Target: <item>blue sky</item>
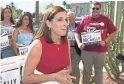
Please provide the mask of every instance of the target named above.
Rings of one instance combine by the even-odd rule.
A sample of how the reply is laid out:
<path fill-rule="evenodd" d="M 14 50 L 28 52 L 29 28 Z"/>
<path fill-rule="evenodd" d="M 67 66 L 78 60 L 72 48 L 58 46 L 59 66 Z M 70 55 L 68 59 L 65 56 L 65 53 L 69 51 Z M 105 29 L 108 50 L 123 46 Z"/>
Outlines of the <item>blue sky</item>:
<path fill-rule="evenodd" d="M 66 1 L 68 3 L 82 3 L 91 1 L 91 0 L 5 0 L 0 0 L 0 6 L 4 6 L 10 4 L 11 2 L 15 2 L 14 3 L 16 7 L 16 8 L 21 9 L 25 11 L 27 11 L 33 13 L 35 10 L 35 2 L 38 1 L 39 1 L 39 5 L 40 9 L 39 10 L 40 12 L 44 12 L 47 5 L 51 3 L 51 1 L 54 5 L 58 5 L 63 6 L 62 3 L 64 1 Z M 106 0 L 98 0 L 101 1 L 108 1 Z M 94 1 L 96 0 L 92 0 L 93 1 Z"/>
<path fill-rule="evenodd" d="M 11 2 L 15 2 L 14 3 L 16 7 L 17 8 L 25 10 L 23 11 L 28 11 L 32 13 L 33 12 L 35 11 L 35 2 L 36 0 L 1 0 L 1 5 L 4 6 L 11 3 Z M 66 1 L 68 3 L 75 3 L 79 2 L 77 3 L 84 2 L 83 0 L 38 0 L 36 1 L 39 1 L 39 7 L 40 7 L 39 11 L 41 12 L 45 11 L 46 6 L 51 3 L 51 1 L 53 1 L 52 2 L 54 5 L 58 5 L 63 6 L 62 3 L 64 1 Z"/>

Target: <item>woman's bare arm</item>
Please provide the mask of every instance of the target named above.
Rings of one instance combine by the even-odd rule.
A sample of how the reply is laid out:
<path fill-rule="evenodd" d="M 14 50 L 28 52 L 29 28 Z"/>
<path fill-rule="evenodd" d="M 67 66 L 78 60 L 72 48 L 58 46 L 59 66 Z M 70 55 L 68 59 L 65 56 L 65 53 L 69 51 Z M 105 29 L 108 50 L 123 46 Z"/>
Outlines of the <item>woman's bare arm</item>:
<path fill-rule="evenodd" d="M 70 63 L 67 67 L 67 68 L 70 72 L 68 73 L 71 74 L 72 73 L 72 69 L 71 60 L 70 47 L 70 41 L 68 39 L 68 43 L 69 55 Z"/>
<path fill-rule="evenodd" d="M 19 33 L 18 29 L 15 28 L 13 31 L 12 38 L 12 47 L 16 55 L 20 55 L 19 54 L 18 50 L 16 46 L 17 37 Z"/>
<path fill-rule="evenodd" d="M 30 49 L 28 53 L 27 54 L 28 57 L 25 65 L 23 76 L 23 80 L 24 84 L 41 83 L 49 81 L 57 81 L 61 83 L 62 84 L 71 84 L 73 83 L 69 80 L 74 79 L 76 78 L 72 76 L 71 76 L 68 74 L 66 74 L 70 71 L 68 70 L 62 70 L 58 72 L 50 74 L 41 74 L 43 75 L 34 74 L 34 70 L 35 70 L 37 65 L 38 65 L 39 62 L 41 57 L 42 57 L 42 45 L 40 41 L 39 40 L 35 40 L 32 44 Z"/>
<path fill-rule="evenodd" d="M 34 69 L 35 71 L 36 67 L 38 64 L 40 60 L 42 53 L 42 45 L 40 41 L 39 40 L 35 40 L 35 42 L 34 40 L 30 47 L 29 52 L 27 54 L 28 57 L 27 58 L 24 69 L 23 78 L 23 82 L 26 83 L 37 83 L 49 81 L 52 80 L 50 81 L 55 80 L 54 77 L 55 76 L 51 74 L 47 75 L 42 75 L 34 74 Z"/>

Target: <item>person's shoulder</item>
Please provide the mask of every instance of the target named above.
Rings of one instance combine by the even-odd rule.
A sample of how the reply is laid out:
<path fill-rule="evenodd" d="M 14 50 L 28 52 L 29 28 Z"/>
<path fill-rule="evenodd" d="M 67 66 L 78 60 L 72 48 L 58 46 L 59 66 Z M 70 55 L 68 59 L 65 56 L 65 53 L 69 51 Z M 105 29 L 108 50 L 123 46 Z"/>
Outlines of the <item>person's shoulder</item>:
<path fill-rule="evenodd" d="M 83 20 L 86 20 L 91 18 L 91 16 L 89 15 L 85 16 L 81 19 Z"/>
<path fill-rule="evenodd" d="M 105 19 L 109 19 L 108 16 L 102 14 L 99 16 Z"/>
<path fill-rule="evenodd" d="M 30 47 L 32 48 L 32 47 L 40 49 L 42 45 L 41 41 L 39 39 L 35 39 L 32 43 Z"/>
<path fill-rule="evenodd" d="M 32 53 L 38 54 L 39 53 L 41 53 L 42 49 L 42 44 L 39 39 L 35 39 L 31 44 L 29 47 L 29 51 Z M 39 55 L 39 56 L 40 56 L 41 55 Z"/>
<path fill-rule="evenodd" d="M 84 18 L 84 19 L 91 18 L 93 18 L 89 15 L 86 15 Z"/>
<path fill-rule="evenodd" d="M 13 32 L 15 35 L 19 34 L 19 29 L 17 28 L 13 28 Z"/>
<path fill-rule="evenodd" d="M 13 28 L 13 31 L 18 32 L 20 30 L 17 28 Z"/>
<path fill-rule="evenodd" d="M 33 42 L 33 44 L 40 45 L 38 44 L 42 44 L 41 43 L 40 39 L 35 39 Z"/>
<path fill-rule="evenodd" d="M 41 41 L 45 40 L 43 36 L 36 36 L 34 37 L 35 39 L 33 40 L 37 40 Z"/>

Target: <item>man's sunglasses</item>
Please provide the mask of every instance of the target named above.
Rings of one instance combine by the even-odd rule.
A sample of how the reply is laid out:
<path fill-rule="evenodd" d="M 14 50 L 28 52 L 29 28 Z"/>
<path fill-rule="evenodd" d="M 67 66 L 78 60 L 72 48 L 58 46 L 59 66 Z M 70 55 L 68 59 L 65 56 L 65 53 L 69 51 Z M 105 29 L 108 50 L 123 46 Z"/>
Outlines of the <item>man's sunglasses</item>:
<path fill-rule="evenodd" d="M 98 10 L 101 8 L 92 8 L 92 10 L 96 10 L 94 9 Z"/>

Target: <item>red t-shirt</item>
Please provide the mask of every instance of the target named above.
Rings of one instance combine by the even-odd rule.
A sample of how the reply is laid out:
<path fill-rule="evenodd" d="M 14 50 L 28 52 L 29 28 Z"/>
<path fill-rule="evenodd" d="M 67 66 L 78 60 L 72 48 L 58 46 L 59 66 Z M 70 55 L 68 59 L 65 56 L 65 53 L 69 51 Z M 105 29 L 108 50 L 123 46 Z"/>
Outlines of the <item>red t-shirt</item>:
<path fill-rule="evenodd" d="M 40 40 L 42 44 L 42 55 L 40 59 L 40 61 L 36 68 L 37 70 L 45 74 L 49 74 L 52 73 L 57 72 L 67 67 L 70 63 L 69 54 L 68 41 L 67 41 L 64 43 L 59 45 L 57 44 L 51 44 L 47 43 L 43 37 L 41 37 Z"/>
<path fill-rule="evenodd" d="M 77 27 L 76 30 L 77 33 L 81 34 L 81 32 L 86 32 L 90 29 L 94 28 L 96 30 L 100 30 L 101 32 L 101 38 L 103 41 L 107 38 L 108 34 L 110 34 L 116 31 L 117 30 L 115 26 L 113 24 L 109 18 L 103 15 L 100 15 L 100 16 L 96 18 L 92 18 L 91 16 L 88 16 L 81 20 L 81 21 Z M 103 48 L 101 45 L 95 44 L 91 44 L 93 45 L 86 45 L 84 48 L 84 50 L 89 51 L 104 52 L 108 51 L 107 50 L 107 43 Z"/>

